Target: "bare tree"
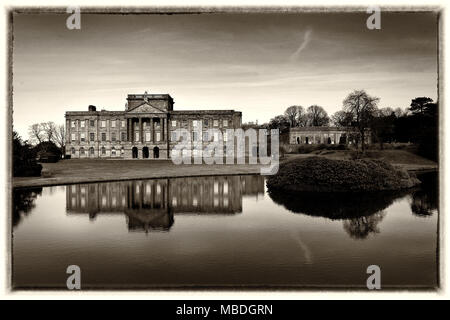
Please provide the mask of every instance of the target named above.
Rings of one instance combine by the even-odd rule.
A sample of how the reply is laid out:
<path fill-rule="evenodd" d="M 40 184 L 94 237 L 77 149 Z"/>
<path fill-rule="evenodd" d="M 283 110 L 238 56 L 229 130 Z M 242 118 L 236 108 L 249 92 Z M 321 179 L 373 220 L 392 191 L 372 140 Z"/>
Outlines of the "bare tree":
<path fill-rule="evenodd" d="M 361 139 L 361 146 L 363 151 L 365 148 L 365 132 L 370 126 L 373 117 L 377 109 L 377 105 L 380 99 L 377 97 L 373 97 L 369 95 L 363 90 L 355 90 L 347 96 L 343 102 L 344 110 L 352 114 L 354 123 L 355 123 L 360 135 Z"/>
<path fill-rule="evenodd" d="M 332 122 L 334 126 L 341 127 L 347 127 L 351 126 L 351 125 L 353 118 L 352 114 L 348 112 L 342 110 L 334 113 L 331 118 L 331 122 Z"/>
<path fill-rule="evenodd" d="M 401 117 L 407 114 L 408 112 L 408 110 L 404 110 L 399 107 L 395 109 L 394 112 L 397 118 Z"/>
<path fill-rule="evenodd" d="M 54 136 L 57 130 L 57 125 L 56 127 L 55 123 L 50 121 L 51 122 L 47 122 L 41 123 L 41 127 L 44 133 L 45 140 L 54 142 Z"/>
<path fill-rule="evenodd" d="M 328 125 L 330 120 L 328 115 L 326 111 L 325 111 L 323 107 L 316 105 L 312 105 L 307 109 L 307 113 L 308 123 L 311 126 L 324 126 Z"/>
<path fill-rule="evenodd" d="M 56 128 L 55 132 L 53 136 L 53 141 L 63 152 L 65 145 L 65 129 L 64 125 L 57 125 Z"/>
<path fill-rule="evenodd" d="M 297 120 L 299 108 L 298 106 L 290 106 L 285 110 L 284 115 L 287 119 L 289 121 L 290 127 L 296 127 L 297 125 Z"/>
<path fill-rule="evenodd" d="M 302 106 L 298 106 L 298 110 L 297 125 L 300 127 L 306 127 L 308 124 L 308 119 L 307 114 L 305 110 Z"/>
<path fill-rule="evenodd" d="M 30 141 L 33 144 L 38 144 L 44 141 L 44 132 L 40 123 L 35 123 L 37 124 L 30 125 L 28 130 Z"/>

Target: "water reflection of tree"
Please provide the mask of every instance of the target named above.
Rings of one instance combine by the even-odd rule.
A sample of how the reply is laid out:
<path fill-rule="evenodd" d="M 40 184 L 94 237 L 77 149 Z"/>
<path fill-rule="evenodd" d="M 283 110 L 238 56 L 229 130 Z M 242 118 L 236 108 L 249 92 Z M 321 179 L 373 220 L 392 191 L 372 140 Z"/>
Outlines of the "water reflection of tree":
<path fill-rule="evenodd" d="M 381 222 L 385 215 L 385 211 L 381 211 L 369 216 L 365 216 L 344 220 L 343 223 L 344 230 L 348 233 L 351 238 L 356 239 L 363 239 L 367 238 L 369 234 L 374 233 L 379 233 L 380 231 L 377 225 Z"/>
<path fill-rule="evenodd" d="M 422 183 L 420 188 L 419 188 L 412 193 L 411 209 L 413 213 L 418 216 L 425 217 L 431 216 L 438 206 L 438 176 L 436 172 L 421 174 L 419 177 Z"/>
<path fill-rule="evenodd" d="M 378 224 L 383 220 L 385 213 L 382 211 L 392 204 L 394 200 L 407 194 L 409 191 L 391 192 L 367 193 L 323 193 L 301 192 L 295 193 L 279 192 L 269 189 L 269 194 L 273 201 L 282 205 L 291 212 L 304 214 L 312 216 L 325 217 L 334 220 L 343 220 L 343 224 L 344 228 L 353 239 L 365 239 L 370 234 L 375 233 L 379 233 Z"/>
<path fill-rule="evenodd" d="M 35 200 L 39 194 L 40 196 L 42 192 L 42 187 L 37 188 L 21 189 L 13 189 L 13 205 L 12 224 L 15 228 L 20 222 L 23 215 L 28 215 L 32 210 L 35 206 Z"/>

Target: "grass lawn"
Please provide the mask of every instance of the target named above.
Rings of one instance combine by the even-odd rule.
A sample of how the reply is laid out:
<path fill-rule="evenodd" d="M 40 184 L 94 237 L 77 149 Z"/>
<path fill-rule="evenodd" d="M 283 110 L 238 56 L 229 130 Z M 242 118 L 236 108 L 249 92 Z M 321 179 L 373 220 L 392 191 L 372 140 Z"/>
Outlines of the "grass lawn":
<path fill-rule="evenodd" d="M 88 159 L 71 159 L 69 160 L 63 160 L 56 163 L 43 163 L 43 169 L 51 171 L 51 177 L 47 178 L 39 177 L 21 177 L 13 178 L 13 187 L 24 187 L 65 184 L 87 182 L 109 181 L 134 179 L 159 178 L 189 176 L 214 175 L 251 174 L 259 174 L 260 166 L 247 164 L 243 165 L 176 165 L 170 160 L 110 160 L 98 159 L 94 160 Z"/>
<path fill-rule="evenodd" d="M 386 161 L 394 166 L 403 168 L 410 171 L 418 171 L 436 169 L 438 168 L 438 164 L 431 160 L 427 159 L 407 150 L 400 150 L 390 149 L 388 150 L 368 150 L 367 153 L 369 159 L 380 159 Z M 295 157 L 303 157 L 318 156 L 333 159 L 351 159 L 351 150 L 321 150 L 305 154 L 286 154 L 286 159 L 291 159 Z"/>

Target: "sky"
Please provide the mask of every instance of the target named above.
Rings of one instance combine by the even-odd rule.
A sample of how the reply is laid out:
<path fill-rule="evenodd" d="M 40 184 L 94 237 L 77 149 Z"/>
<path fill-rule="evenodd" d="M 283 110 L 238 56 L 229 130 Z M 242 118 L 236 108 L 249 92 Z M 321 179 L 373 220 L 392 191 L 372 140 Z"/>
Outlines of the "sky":
<path fill-rule="evenodd" d="M 438 36 L 437 13 L 391 13 L 381 11 L 381 30 L 370 30 L 365 26 L 369 13 L 253 13 L 179 14 L 169 15 L 147 14 L 135 15 L 81 14 L 81 30 L 68 30 L 66 24 L 67 14 L 16 14 L 13 19 L 13 127 L 23 138 L 28 139 L 28 127 L 34 123 L 48 121 L 63 124 L 65 111 L 84 111 L 91 104 L 100 109 L 124 111 L 127 93 L 168 93 L 174 98 L 176 110 L 202 110 L 231 109 L 242 111 L 243 122 L 267 122 L 291 105 L 309 106 L 315 104 L 322 106 L 331 115 L 342 108 L 342 102 L 352 90 L 363 89 L 380 99 L 379 107 L 406 108 L 414 97 L 425 96 L 437 99 L 437 40 Z"/>

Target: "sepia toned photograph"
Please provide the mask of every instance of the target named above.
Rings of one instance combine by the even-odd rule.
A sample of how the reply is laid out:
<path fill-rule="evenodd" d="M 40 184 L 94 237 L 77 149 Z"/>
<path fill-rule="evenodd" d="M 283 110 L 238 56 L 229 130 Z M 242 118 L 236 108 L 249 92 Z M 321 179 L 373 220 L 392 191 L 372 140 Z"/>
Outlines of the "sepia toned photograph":
<path fill-rule="evenodd" d="M 440 11 L 436 8 L 413 10 L 392 7 L 338 8 L 170 8 L 74 8 L 16 8 L 9 11 L 10 151 L 10 280 L 12 290 L 154 290 L 158 289 L 201 290 L 286 290 L 437 291 L 441 286 L 439 185 L 440 137 Z"/>

